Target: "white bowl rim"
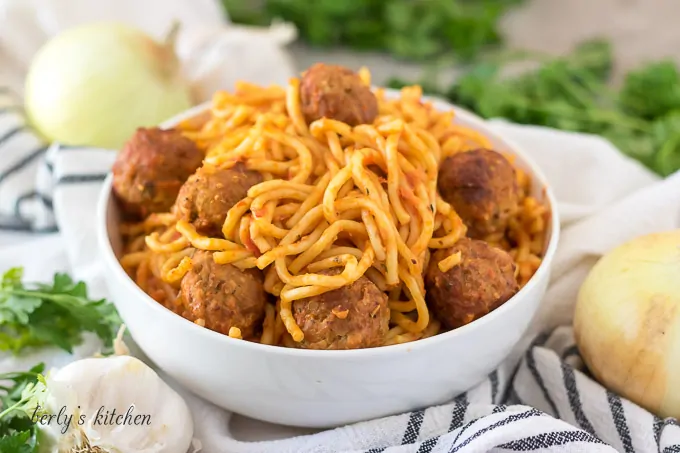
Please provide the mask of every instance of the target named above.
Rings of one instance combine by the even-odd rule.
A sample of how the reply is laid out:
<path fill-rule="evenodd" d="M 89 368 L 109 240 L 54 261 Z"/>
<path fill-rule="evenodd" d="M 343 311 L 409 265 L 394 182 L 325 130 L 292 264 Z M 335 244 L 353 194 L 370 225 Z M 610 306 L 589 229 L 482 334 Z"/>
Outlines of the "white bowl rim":
<path fill-rule="evenodd" d="M 318 350 L 275 346 L 236 339 L 200 326 L 167 309 L 149 296 L 129 277 L 120 264 L 112 248 L 107 227 L 108 208 L 112 190 L 112 173 L 108 174 L 99 197 L 97 211 L 97 226 L 100 249 L 103 253 L 107 266 L 115 272 L 116 281 L 126 285 L 131 292 L 137 294 L 161 316 L 175 317 L 198 335 L 204 335 L 211 341 L 223 341 L 225 346 L 250 348 L 254 352 L 260 352 L 312 358 L 317 357 L 344 359 L 355 358 L 367 358 L 392 354 L 409 353 L 439 342 L 446 341 L 465 334 L 471 330 L 502 316 L 525 294 L 543 278 L 549 278 L 548 274 L 557 248 L 560 231 L 559 217 L 556 200 L 544 174 L 532 159 L 527 156 L 521 147 L 511 140 L 491 130 L 484 119 L 462 108 L 435 97 L 423 96 L 423 98 L 455 112 L 455 118 L 463 118 L 476 129 L 484 131 L 485 135 L 494 137 L 504 142 L 531 172 L 532 180 L 540 182 L 545 197 L 549 203 L 551 215 L 551 232 L 545 254 L 539 267 L 527 284 L 500 307 L 464 326 L 426 338 L 404 343 L 377 347 L 345 350 Z M 168 128 L 205 110 L 212 103 L 209 101 L 192 108 L 162 123 L 160 128 Z M 384 92 L 390 97 L 398 96 L 399 90 L 385 88 Z"/>

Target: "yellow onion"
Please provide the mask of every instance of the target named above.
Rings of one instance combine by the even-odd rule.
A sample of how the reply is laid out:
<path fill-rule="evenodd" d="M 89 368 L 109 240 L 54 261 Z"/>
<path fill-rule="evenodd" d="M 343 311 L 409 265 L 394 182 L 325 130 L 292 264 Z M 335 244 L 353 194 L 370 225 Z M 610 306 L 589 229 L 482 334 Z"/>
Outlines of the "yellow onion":
<path fill-rule="evenodd" d="M 609 389 L 636 403 L 659 416 L 680 418 L 680 230 L 676 230 L 639 237 L 614 249 L 599 260 L 588 275 L 579 292 L 575 313 L 574 326 L 576 341 L 584 361 L 596 379 Z"/>
<path fill-rule="evenodd" d="M 174 40 L 177 28 L 173 28 L 165 43 L 156 42 L 140 30 L 118 23 L 95 23 L 67 30 L 47 42 L 34 57 L 26 79 L 25 94 L 26 110 L 34 126 L 46 139 L 72 145 L 85 145 L 118 149 L 137 127 L 153 126 L 192 106 L 189 84 L 182 78 L 180 63 L 174 51 Z"/>

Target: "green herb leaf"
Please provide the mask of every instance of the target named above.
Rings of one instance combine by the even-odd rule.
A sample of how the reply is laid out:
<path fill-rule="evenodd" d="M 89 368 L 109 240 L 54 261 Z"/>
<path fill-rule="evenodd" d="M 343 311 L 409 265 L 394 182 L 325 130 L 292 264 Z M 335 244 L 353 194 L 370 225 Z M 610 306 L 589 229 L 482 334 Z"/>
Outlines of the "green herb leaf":
<path fill-rule="evenodd" d="M 621 91 L 619 100 L 623 109 L 632 114 L 647 119 L 654 119 L 665 115 L 675 109 L 680 109 L 680 74 L 673 61 L 662 61 L 649 64 L 637 70 L 631 72 L 627 75 Z"/>
<path fill-rule="evenodd" d="M 12 382 L 11 387 L 3 386 L 0 390 L 0 453 L 36 453 L 39 448 L 39 431 L 31 419 L 32 411 L 36 410 L 38 404 L 43 406 L 46 398 L 46 383 L 41 374 L 45 370 L 42 363 L 35 366 L 30 371 L 0 374 L 0 383 Z"/>
<path fill-rule="evenodd" d="M 0 410 L 5 410 L 21 401 L 23 392 L 29 384 L 35 384 L 38 380 L 38 376 L 44 372 L 44 364 L 41 363 L 36 365 L 28 371 L 24 372 L 15 372 L 0 374 L 0 381 L 13 381 L 13 386 L 7 389 L 4 394 L 0 394 Z"/>
<path fill-rule="evenodd" d="M 292 23 L 298 28 L 301 39 L 314 46 L 344 46 L 359 50 L 387 51 L 396 57 L 423 61 L 436 55 L 451 54 L 463 59 L 469 60 L 488 47 L 499 43 L 498 21 L 506 10 L 522 0 L 316 0 L 264 0 L 260 2 L 252 2 L 245 0 L 222 0 L 231 20 L 236 23 L 264 25 L 271 23 L 273 19 L 281 19 Z"/>
<path fill-rule="evenodd" d="M 18 353 L 28 347 L 54 345 L 69 352 L 82 341 L 82 333 L 87 331 L 95 333 L 109 348 L 112 344 L 121 321 L 113 305 L 104 300 L 89 300 L 85 283 L 73 281 L 68 275 L 59 273 L 55 275 L 52 284 L 38 284 L 31 288 L 24 286 L 21 281 L 22 271 L 11 268 L 3 277 L 0 289 L 0 350 L 6 350 Z"/>
<path fill-rule="evenodd" d="M 627 155 L 637 160 L 663 177 L 680 170 L 680 71 L 670 62 L 653 63 L 632 72 L 627 76 L 625 85 L 618 94 L 606 85 L 613 63 L 611 46 L 606 41 L 594 40 L 581 44 L 569 55 L 552 59 L 538 58 L 540 64 L 537 69 L 511 77 L 505 76 L 500 65 L 492 61 L 474 65 L 450 87 L 445 95 L 449 100 L 486 118 L 502 117 L 516 123 L 540 125 L 559 129 L 600 135 L 606 138 Z M 401 87 L 409 84 L 406 80 L 391 80 L 392 86 Z M 420 84 L 427 93 L 429 85 L 421 80 Z M 441 94 L 437 88 L 431 94 Z"/>
<path fill-rule="evenodd" d="M 666 176 L 674 172 L 680 168 L 680 110 L 675 110 L 656 120 L 652 125 L 652 132 L 655 143 L 658 150 L 654 156 L 652 165 L 660 175 Z"/>
<path fill-rule="evenodd" d="M 3 276 L 0 285 L 0 289 L 8 289 L 17 288 L 21 286 L 21 282 L 23 277 L 23 268 L 10 268 Z"/>
<path fill-rule="evenodd" d="M 35 446 L 28 442 L 36 435 L 31 431 L 20 431 L 1 437 L 0 438 L 0 451 L 4 453 L 30 453 L 35 451 Z"/>
<path fill-rule="evenodd" d="M 35 311 L 42 303 L 41 299 L 34 297 L 23 297 L 9 296 L 0 307 L 0 325 L 12 323 L 28 324 L 29 320 L 29 315 Z"/>

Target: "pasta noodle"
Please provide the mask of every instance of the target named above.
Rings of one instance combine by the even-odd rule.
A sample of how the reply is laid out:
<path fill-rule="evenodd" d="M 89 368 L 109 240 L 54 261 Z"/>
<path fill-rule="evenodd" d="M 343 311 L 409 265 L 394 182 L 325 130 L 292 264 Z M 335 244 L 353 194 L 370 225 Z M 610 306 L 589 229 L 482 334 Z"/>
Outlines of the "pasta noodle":
<path fill-rule="evenodd" d="M 380 112 L 374 123 L 355 126 L 324 118 L 307 124 L 300 108 L 300 81 L 292 78 L 287 87 L 260 87 L 240 82 L 234 93 L 218 92 L 214 97 L 210 111 L 177 126 L 205 152 L 204 165 L 228 168 L 239 162 L 263 175 L 263 182 L 250 188 L 247 196 L 228 211 L 219 236 L 211 237 L 198 233 L 193 225 L 171 213 L 153 214 L 141 223 L 122 226 L 128 248 L 120 261 L 139 286 L 169 308 L 175 307 L 180 279 L 191 269 L 194 250 L 213 251 L 216 264 L 231 264 L 241 269 L 258 268 L 265 273 L 265 290 L 281 299 L 276 306 L 267 306 L 259 342 L 270 345 L 289 345 L 304 337 L 292 313 L 293 302 L 349 285 L 364 275 L 389 295 L 390 327 L 385 344 L 396 344 L 436 335 L 441 329 L 440 322 L 431 315 L 426 304 L 423 274 L 432 249 L 449 248 L 466 234 L 466 227 L 454 208 L 438 195 L 436 180 L 440 161 L 453 154 L 491 146 L 490 140 L 480 132 L 455 124 L 453 112 L 441 112 L 421 100 L 422 90 L 418 86 L 402 88 L 399 99 L 388 99 L 382 90 L 375 90 Z M 531 180 L 524 172 L 516 172 L 521 194 L 520 210 L 511 218 L 507 234 L 487 238 L 487 242 L 507 250 L 515 261 L 518 281 L 524 286 L 541 263 L 546 225 L 546 208 L 529 195 Z M 461 263 L 460 251 L 437 263 L 443 273 Z M 363 69 L 359 74 L 365 84 L 370 83 L 370 73 Z M 241 339 L 241 330 L 231 327 L 229 337 Z M 331 276 L 319 272 L 335 267 L 342 271 Z M 202 318 L 195 323 L 205 325 Z"/>

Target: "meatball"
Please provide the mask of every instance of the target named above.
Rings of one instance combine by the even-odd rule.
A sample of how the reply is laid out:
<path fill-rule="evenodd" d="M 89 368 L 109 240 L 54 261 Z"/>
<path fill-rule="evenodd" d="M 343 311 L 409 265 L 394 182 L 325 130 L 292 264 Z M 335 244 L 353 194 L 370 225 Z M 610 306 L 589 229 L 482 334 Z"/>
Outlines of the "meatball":
<path fill-rule="evenodd" d="M 302 79 L 300 87 L 300 96 L 302 112 L 308 124 L 323 117 L 340 121 L 353 126 L 372 123 L 378 114 L 378 103 L 376 97 L 356 73 L 342 66 L 315 64 L 307 70 Z"/>
<path fill-rule="evenodd" d="M 231 264 L 215 264 L 212 253 L 200 250 L 192 256 L 192 268 L 181 281 L 180 302 L 183 307 L 182 316 L 192 321 L 203 319 L 206 328 L 228 335 L 231 326 L 239 328 L 244 339 L 253 339 L 261 327 L 264 317 L 267 298 L 264 290 L 262 273 L 256 269 L 241 270 Z"/>
<path fill-rule="evenodd" d="M 164 130 L 157 128 L 139 128 L 124 146 L 112 167 L 114 192 L 126 212 L 132 216 L 145 217 L 151 213 L 169 211 L 176 199 L 181 186 L 187 179 L 201 164 L 204 156 L 194 143 L 185 137 L 177 130 Z"/>
<path fill-rule="evenodd" d="M 480 149 L 456 154 L 447 158 L 441 163 L 438 179 L 438 188 L 442 198 L 453 206 L 468 228 L 469 237 L 481 239 L 491 234 L 505 231 L 510 216 L 517 210 L 519 199 L 519 191 L 515 171 L 507 159 L 497 152 L 484 149 Z"/>
<path fill-rule="evenodd" d="M 304 334 L 304 339 L 295 345 L 301 348 L 312 349 L 354 349 L 381 346 L 389 329 L 390 312 L 388 307 L 387 296 L 372 282 L 367 278 L 362 276 L 352 284 L 312 297 L 293 302 L 292 312 L 296 322 Z M 335 275 L 341 272 L 339 268 L 319 272 L 326 275 Z"/>
<path fill-rule="evenodd" d="M 247 196 L 249 188 L 261 182 L 263 178 L 258 172 L 247 170 L 245 166 L 239 162 L 234 167 L 227 169 L 221 169 L 211 166 L 204 166 L 198 169 L 187 181 L 182 187 L 177 198 L 176 208 L 180 218 L 194 225 L 197 231 L 203 234 L 214 236 L 219 235 L 228 212 L 234 205 Z"/>
<path fill-rule="evenodd" d="M 494 310 L 513 296 L 519 289 L 515 276 L 515 265 L 511 256 L 502 250 L 491 246 L 485 242 L 473 239 L 463 238 L 456 242 L 453 247 L 436 251 L 431 257 L 426 276 L 427 300 L 429 307 L 444 326 L 454 328 L 464 325 Z M 438 264 L 441 260 L 457 252 L 461 252 L 461 262 L 446 272 L 440 271 Z"/>

